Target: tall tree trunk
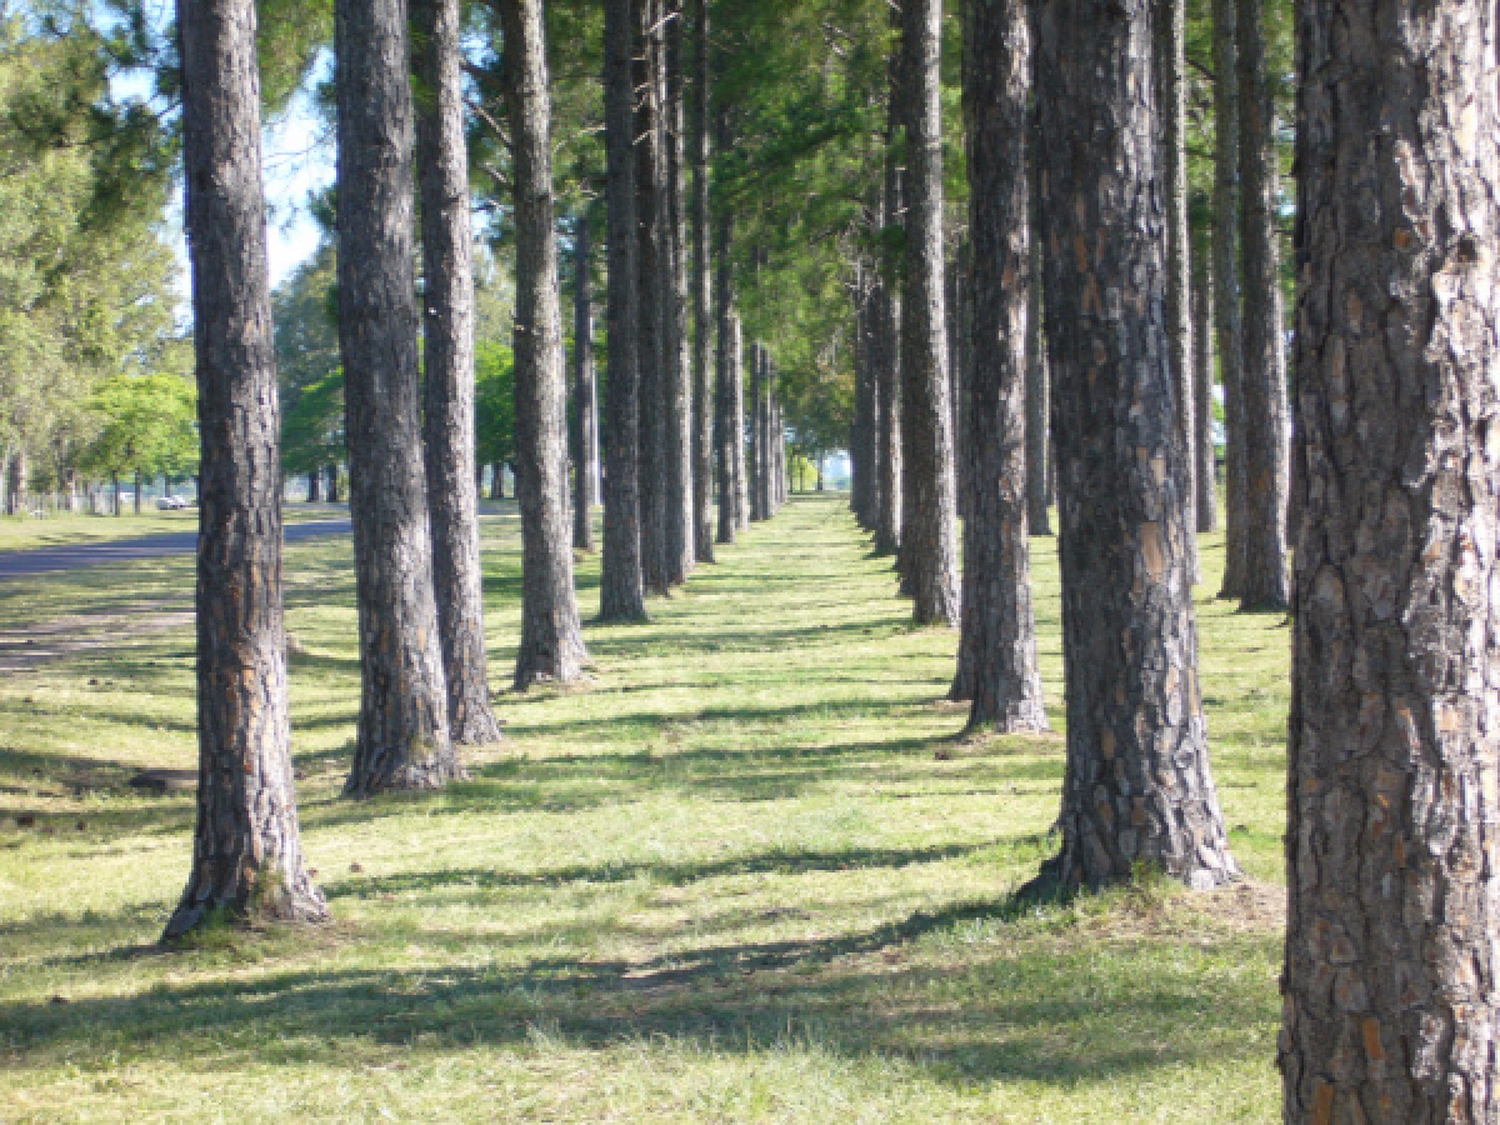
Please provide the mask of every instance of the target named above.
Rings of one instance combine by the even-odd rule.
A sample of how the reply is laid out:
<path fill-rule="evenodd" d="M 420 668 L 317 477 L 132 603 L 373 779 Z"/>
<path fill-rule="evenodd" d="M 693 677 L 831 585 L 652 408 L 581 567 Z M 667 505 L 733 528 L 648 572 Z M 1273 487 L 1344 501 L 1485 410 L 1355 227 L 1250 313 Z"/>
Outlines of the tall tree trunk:
<path fill-rule="evenodd" d="M 432 573 L 437 602 L 451 737 L 461 746 L 498 743 L 502 734 L 490 702 L 475 476 L 474 304 L 467 148 L 464 123 L 460 0 L 411 0 L 417 75 L 425 93 L 416 115 L 417 168 L 421 205 L 425 362 L 423 432 L 433 550 Z"/>
<path fill-rule="evenodd" d="M 338 117 L 338 270 L 339 330 L 346 384 L 345 393 L 363 692 L 354 761 L 345 792 L 364 797 L 383 790 L 440 788 L 461 773 L 449 734 L 447 696 L 433 577 L 431 536 L 419 414 L 418 315 L 413 284 L 413 109 L 409 82 L 410 46 L 404 0 L 339 0 L 337 7 Z"/>
<path fill-rule="evenodd" d="M 341 502 L 339 487 L 339 469 L 337 465 L 329 465 L 326 470 L 326 490 L 329 503 L 337 504 Z"/>
<path fill-rule="evenodd" d="M 1156 57 L 1161 125 L 1163 190 L 1167 212 L 1167 285 L 1165 315 L 1173 380 L 1174 404 L 1178 438 L 1182 446 L 1180 496 L 1187 514 L 1185 547 L 1189 572 L 1195 584 L 1201 581 L 1196 532 L 1196 428 L 1194 420 L 1193 329 L 1191 302 L 1191 239 L 1188 200 L 1186 85 L 1186 44 L 1187 0 L 1165 0 L 1156 10 Z"/>
<path fill-rule="evenodd" d="M 1030 204 L 1028 215 L 1031 225 L 1027 325 L 1026 417 L 1026 480 L 1029 528 L 1032 535 L 1051 535 L 1049 481 L 1054 469 L 1049 438 L 1049 369 L 1044 328 L 1043 240 L 1040 236 L 1041 177 L 1038 173 L 1038 155 L 1040 144 L 1037 107 L 1033 101 L 1028 130 L 1028 161 Z"/>
<path fill-rule="evenodd" d="M 573 544 L 576 549 L 588 552 L 594 551 L 593 512 L 598 503 L 598 409 L 594 346 L 594 324 L 592 258 L 592 233 L 589 214 L 583 213 L 576 219 L 574 237 L 574 311 L 573 396 L 574 402 L 573 461 L 574 465 Z"/>
<path fill-rule="evenodd" d="M 721 291 L 718 298 L 719 320 L 717 347 L 717 382 L 716 433 L 719 504 L 717 540 L 721 545 L 736 542 L 740 526 L 741 490 L 739 481 L 743 474 L 743 413 L 740 360 L 740 326 L 727 295 Z"/>
<path fill-rule="evenodd" d="M 1277 239 L 1277 156 L 1273 106 L 1267 78 L 1262 0 L 1238 0 L 1237 11 L 1240 130 L 1239 163 L 1243 191 L 1241 216 L 1244 280 L 1244 365 L 1241 391 L 1244 411 L 1246 518 L 1244 587 L 1241 593 L 1241 607 L 1248 610 L 1279 610 L 1288 607 L 1286 518 L 1289 483 L 1288 413 Z"/>
<path fill-rule="evenodd" d="M 280 415 L 274 353 L 260 143 L 260 102 L 254 0 L 179 0 L 177 11 L 182 70 L 186 222 L 191 262 L 201 458 L 200 525 L 196 590 L 199 774 L 192 868 L 182 897 L 166 927 L 164 939 L 179 938 L 223 910 L 241 918 L 312 922 L 328 917 L 323 896 L 312 882 L 302 857 L 290 751 L 282 577 L 282 523 L 278 492 Z"/>
<path fill-rule="evenodd" d="M 1197 494 L 1194 508 L 1198 533 L 1215 532 L 1218 526 L 1217 465 L 1214 436 L 1213 282 L 1209 241 L 1205 231 L 1199 228 L 1194 230 L 1193 245 L 1194 382 L 1194 404 L 1193 421 L 1196 432 L 1194 447 L 1197 464 L 1194 478 Z"/>
<path fill-rule="evenodd" d="M 663 114 L 663 83 L 662 0 L 634 0 L 636 47 L 634 62 L 637 218 L 639 244 L 640 436 L 640 531 L 643 580 L 648 594 L 668 595 L 672 579 L 668 542 L 669 501 L 667 416 L 669 409 L 667 311 L 670 265 L 666 241 L 666 198 Z"/>
<path fill-rule="evenodd" d="M 966 340 L 971 332 L 972 279 L 971 244 L 967 239 L 955 251 L 947 267 L 945 281 L 946 348 L 949 357 L 950 387 L 949 401 L 952 414 L 953 453 L 957 516 L 968 519 L 971 508 L 972 467 L 969 412 L 965 407 L 969 374 Z"/>
<path fill-rule="evenodd" d="M 315 469 L 308 474 L 308 494 L 307 503 L 312 504 L 322 503 L 322 474 L 321 469 Z"/>
<path fill-rule="evenodd" d="M 877 552 L 896 556 L 899 569 L 904 515 L 903 419 L 901 365 L 901 260 L 888 248 L 903 225 L 903 171 L 897 155 L 900 98 L 899 87 L 899 50 L 890 59 L 890 84 L 881 208 L 881 228 L 885 249 L 875 283 L 877 291 L 874 303 L 878 362 L 880 493 L 880 507 L 876 538 Z M 893 7 L 890 18 L 894 24 L 899 17 Z"/>
<path fill-rule="evenodd" d="M 1046 888 L 1096 887 L 1130 878 L 1138 863 L 1154 864 L 1196 888 L 1220 884 L 1236 876 L 1211 775 L 1197 671 L 1197 641 L 1186 555 L 1186 538 L 1168 342 L 1160 316 L 1167 284 L 1160 200 L 1151 3 L 1133 0 L 1106 7 L 1089 0 L 1056 0 L 1043 6 L 1038 17 L 1037 87 L 1042 116 L 1043 238 L 1060 253 L 1046 255 L 1047 329 L 1054 366 L 1053 403 L 1059 471 L 1064 648 L 1067 688 L 1067 761 L 1061 812 L 1062 853 L 1046 865 L 1038 881 Z"/>
<path fill-rule="evenodd" d="M 749 445 L 746 457 L 749 494 L 749 518 L 752 523 L 764 521 L 767 517 L 763 506 L 764 450 L 765 443 L 763 417 L 764 348 L 757 340 L 750 345 L 750 381 L 748 391 L 750 401 L 749 420 Z"/>
<path fill-rule="evenodd" d="M 29 475 L 27 455 L 24 449 L 18 449 L 9 457 L 7 490 L 8 496 L 8 507 L 11 515 L 24 514 L 28 507 L 28 481 Z"/>
<path fill-rule="evenodd" d="M 969 223 L 972 246 L 973 344 L 965 398 L 973 451 L 971 508 L 964 527 L 962 630 L 957 673 L 949 698 L 972 700 L 970 728 L 994 727 L 1006 732 L 1047 730 L 1031 600 L 1026 477 L 1026 393 L 1031 244 L 1028 161 L 1023 157 L 1028 145 L 1028 101 L 1031 89 L 1029 0 L 969 0 L 965 8 L 963 90 L 970 190 Z"/>
<path fill-rule="evenodd" d="M 743 365 L 740 322 L 735 307 L 732 260 L 730 254 L 733 232 L 733 220 L 728 207 L 720 204 L 714 217 L 714 259 L 718 270 L 714 290 L 718 328 L 716 359 L 716 435 L 718 476 L 720 493 L 717 541 L 723 544 L 734 544 L 743 522 L 745 464 L 744 460 Z M 721 118 L 720 143 L 726 138 Z"/>
<path fill-rule="evenodd" d="M 141 511 L 143 486 L 143 475 L 140 469 L 136 469 L 134 476 L 135 480 L 133 501 L 134 511 L 134 515 L 140 515 Z"/>
<path fill-rule="evenodd" d="M 642 620 L 646 617 L 641 552 L 641 507 L 639 489 L 640 342 L 639 337 L 639 245 L 637 230 L 633 54 L 635 49 L 635 5 L 633 0 L 604 0 L 604 23 L 607 180 L 606 184 L 608 272 L 607 305 L 609 351 L 606 390 L 604 530 L 601 588 L 601 619 L 608 621 Z"/>
<path fill-rule="evenodd" d="M 903 6 L 901 43 L 908 169 L 906 264 L 901 353 L 906 487 L 903 548 L 914 605 L 914 620 L 920 625 L 942 624 L 958 626 L 960 610 L 957 552 L 956 482 L 954 474 L 951 393 L 944 323 L 942 137 L 940 62 L 942 0 L 907 0 Z"/>
<path fill-rule="evenodd" d="M 862 528 L 873 533 L 878 523 L 879 492 L 878 421 L 878 377 L 873 348 L 873 309 L 874 286 L 871 270 L 862 262 L 857 264 L 854 291 L 855 336 L 854 343 L 855 385 L 855 414 L 851 431 L 851 506 Z"/>
<path fill-rule="evenodd" d="M 1213 241 L 1214 322 L 1220 379 L 1223 388 L 1226 441 L 1226 562 L 1220 598 L 1239 599 L 1246 587 L 1247 501 L 1243 394 L 1244 344 L 1241 302 L 1239 234 L 1240 193 L 1239 174 L 1240 120 L 1238 83 L 1237 0 L 1213 0 L 1213 35 L 1215 158 Z"/>
<path fill-rule="evenodd" d="M 514 680 L 515 689 L 523 691 L 542 682 L 567 683 L 581 678 L 587 658 L 575 595 L 567 474 L 566 375 L 562 335 L 551 151 L 551 98 L 541 0 L 501 0 L 500 8 L 506 47 L 504 86 L 512 139 L 517 277 L 514 342 L 517 449 L 517 494 L 521 515 L 523 551 L 522 630 Z"/>
<path fill-rule="evenodd" d="M 711 304 L 711 262 L 709 254 L 710 206 L 710 139 L 711 126 L 709 0 L 692 0 L 693 32 L 693 86 L 691 140 L 693 170 L 692 189 L 692 268 L 691 279 L 694 330 L 692 364 L 692 493 L 694 556 L 699 563 L 714 563 L 714 521 L 713 498 L 714 451 L 713 439 L 714 417 L 712 362 L 715 319 Z"/>
<path fill-rule="evenodd" d="M 666 400 L 667 563 L 670 582 L 675 585 L 683 583 L 696 564 L 693 459 L 692 359 L 688 317 L 689 297 L 686 194 L 683 0 L 666 0 L 663 18 L 663 150 L 664 218 L 663 239 L 668 267 L 664 287 L 664 396 Z"/>
<path fill-rule="evenodd" d="M 1488 0 L 1413 6 L 1388 0 L 1305 0 L 1300 6 L 1298 421 L 1305 508 L 1298 541 L 1287 834 L 1289 909 L 1280 1058 L 1286 1121 L 1493 1122 L 1500 1119 L 1495 935 L 1500 926 L 1500 872 L 1493 859 L 1500 800 L 1496 790 L 1497 628 L 1495 529 L 1500 518 L 1500 455 L 1493 438 L 1500 297 L 1494 285 L 1495 233 L 1500 226 L 1500 119 L 1495 52 L 1500 16 Z"/>

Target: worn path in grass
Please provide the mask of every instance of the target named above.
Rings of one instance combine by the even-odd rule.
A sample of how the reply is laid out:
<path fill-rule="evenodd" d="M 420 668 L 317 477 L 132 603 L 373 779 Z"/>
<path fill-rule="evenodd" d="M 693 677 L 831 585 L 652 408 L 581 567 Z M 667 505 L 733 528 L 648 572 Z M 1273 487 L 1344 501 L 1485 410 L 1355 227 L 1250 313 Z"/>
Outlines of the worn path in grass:
<path fill-rule="evenodd" d="M 339 798 L 359 697 L 348 545 L 316 540 L 289 550 L 288 622 L 305 649 L 292 660 L 293 722 L 306 850 L 337 921 L 318 932 L 209 935 L 200 948 L 164 956 L 152 948 L 188 869 L 191 799 L 134 795 L 122 783 L 140 765 L 190 767 L 194 756 L 191 631 L 169 630 L 124 653 L 78 652 L 0 682 L 0 1115 L 18 1120 L 240 1117 L 360 1120 L 737 1121 L 1258 1121 L 1273 1118 L 1285 675 L 1282 623 L 1200 603 L 1217 773 L 1236 852 L 1254 882 L 1201 898 L 1158 887 L 1017 913 L 1007 898 L 1049 852 L 1062 768 L 1060 737 L 959 739 L 963 711 L 943 703 L 956 639 L 946 631 L 912 631 L 885 559 L 874 557 L 835 496 L 801 498 L 701 571 L 644 626 L 587 628 L 598 677 L 589 687 L 499 697 L 508 743 L 471 757 L 473 779 L 442 794 L 350 803 Z M 483 523 L 493 680 L 506 681 L 519 623 L 519 541 L 512 511 Z M 113 593 L 79 572 L 0 586 L 0 616 L 108 611 Z M 1059 616 L 1052 540 L 1035 541 L 1043 666 L 1054 722 L 1061 722 Z M 139 598 L 182 588 L 192 560 L 176 558 L 120 568 Z M 579 567 L 585 613 L 598 607 L 597 558 Z M 1222 542 L 1207 541 L 1205 570 L 1222 563 Z"/>
<path fill-rule="evenodd" d="M 0 580 L 159 558 L 193 554 L 197 550 L 198 535 L 196 531 L 170 532 L 132 539 L 87 543 L 73 543 L 50 547 L 0 552 Z M 289 544 L 321 536 L 348 534 L 353 527 L 348 519 L 289 523 L 284 526 L 283 539 Z"/>

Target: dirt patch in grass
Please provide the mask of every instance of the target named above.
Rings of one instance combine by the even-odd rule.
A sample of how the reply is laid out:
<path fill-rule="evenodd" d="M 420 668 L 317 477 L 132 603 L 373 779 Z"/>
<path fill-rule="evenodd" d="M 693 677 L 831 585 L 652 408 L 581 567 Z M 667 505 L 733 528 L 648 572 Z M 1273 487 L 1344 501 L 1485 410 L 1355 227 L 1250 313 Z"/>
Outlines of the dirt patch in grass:
<path fill-rule="evenodd" d="M 114 612 L 62 616 L 19 630 L 0 630 L 0 673 L 30 671 L 45 663 L 98 650 L 127 648 L 140 643 L 140 638 L 190 626 L 195 618 L 192 595 L 154 598 L 127 605 Z"/>

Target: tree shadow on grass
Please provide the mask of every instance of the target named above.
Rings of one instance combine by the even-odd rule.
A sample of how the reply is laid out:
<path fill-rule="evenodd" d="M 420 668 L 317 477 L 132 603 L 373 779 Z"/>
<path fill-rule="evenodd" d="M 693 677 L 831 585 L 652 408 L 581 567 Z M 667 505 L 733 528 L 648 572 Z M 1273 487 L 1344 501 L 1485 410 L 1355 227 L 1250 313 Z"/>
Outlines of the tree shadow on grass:
<path fill-rule="evenodd" d="M 0 1006 L 15 1067 L 25 1068 L 29 1052 L 66 1049 L 75 1065 L 86 1065 L 89 1043 L 127 1040 L 191 1066 L 194 1059 L 220 1067 L 237 1065 L 230 1044 L 244 1043 L 245 1066 L 265 1042 L 298 1041 L 334 1058 L 357 1042 L 434 1058 L 481 1046 L 528 1044 L 536 1027 L 568 1049 L 599 1050 L 661 1038 L 694 1043 L 706 1053 L 752 1053 L 807 1045 L 851 1059 L 904 1059 L 931 1080 L 957 1083 L 1031 1081 L 1048 1084 L 1105 1083 L 1116 1077 L 1232 1057 L 1235 1042 L 1247 1051 L 1257 1049 L 1246 1029 L 1274 1022 L 1274 988 L 1242 977 L 1241 988 L 1209 990 L 1197 961 L 1161 957 L 1160 940 L 991 943 L 980 952 L 939 959 L 916 943 L 970 924 L 1005 925 L 1024 911 L 1009 899 L 991 903 L 959 904 L 842 936 L 724 944 L 636 961 L 550 957 L 509 968 L 477 969 L 451 965 L 274 972 L 258 980 L 167 981 L 140 995 L 79 999 L 69 1004 L 17 1003 Z M 1267 956 L 1264 937 L 1230 934 L 1199 945 L 1201 954 L 1231 963 Z"/>

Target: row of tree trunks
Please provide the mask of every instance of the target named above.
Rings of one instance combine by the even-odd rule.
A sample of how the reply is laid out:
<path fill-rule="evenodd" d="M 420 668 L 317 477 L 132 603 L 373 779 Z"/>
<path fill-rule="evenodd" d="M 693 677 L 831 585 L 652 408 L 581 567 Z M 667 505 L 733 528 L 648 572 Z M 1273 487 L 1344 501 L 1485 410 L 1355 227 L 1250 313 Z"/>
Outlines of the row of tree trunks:
<path fill-rule="evenodd" d="M 563 352 L 551 152 L 551 101 L 541 0 L 503 0 L 500 6 L 506 49 L 504 84 L 512 137 L 517 279 L 514 343 L 518 466 L 517 493 L 522 519 L 523 557 L 522 629 L 514 685 L 518 691 L 544 682 L 569 682 L 579 678 L 587 661 L 575 596 L 571 528 L 568 516 L 565 356 Z"/>
<path fill-rule="evenodd" d="M 571 446 L 574 473 L 573 510 L 574 523 L 573 544 L 576 549 L 588 552 L 595 551 L 593 513 L 599 502 L 599 428 L 594 339 L 594 315 L 591 224 L 589 214 L 578 216 L 574 231 L 574 293 L 573 410 Z"/>
<path fill-rule="evenodd" d="M 177 11 L 182 68 L 186 223 L 191 264 L 201 452 L 197 598 L 197 661 L 199 774 L 192 868 L 184 892 L 163 937 L 177 939 L 223 911 L 237 918 L 313 922 L 327 917 L 325 900 L 312 881 L 302 857 L 290 748 L 283 598 L 278 387 L 274 355 L 261 156 L 260 100 L 254 0 L 179 0 Z"/>
<path fill-rule="evenodd" d="M 1026 159 L 1015 159 L 1028 148 L 1028 106 L 1031 89 L 1029 12 L 1026 0 L 969 0 L 965 14 L 964 103 L 970 188 L 969 224 L 973 250 L 972 295 L 974 347 L 962 349 L 970 357 L 963 404 L 971 441 L 971 493 L 964 533 L 962 630 L 957 672 L 950 698 L 971 701 L 970 728 L 993 727 L 1006 732 L 1047 730 L 1036 644 L 1030 580 L 1026 482 L 1026 414 L 1031 250 L 1029 178 Z"/>
<path fill-rule="evenodd" d="M 1220 597 L 1237 598 L 1245 587 L 1246 494 L 1242 388 L 1244 360 L 1239 241 L 1239 134 L 1238 49 L 1236 39 L 1236 0 L 1213 0 L 1213 36 L 1215 159 L 1212 235 L 1212 272 L 1214 279 L 1214 325 L 1220 380 L 1223 389 L 1226 438 L 1225 499 L 1226 558 Z"/>
<path fill-rule="evenodd" d="M 424 442 L 433 552 L 433 579 L 437 601 L 452 740 L 464 746 L 498 742 L 501 732 L 490 702 L 477 518 L 477 491 L 474 449 L 474 304 L 468 170 L 461 63 L 461 14 L 459 0 L 411 0 L 412 27 L 416 38 L 415 71 L 426 96 L 418 107 L 416 126 L 418 184 L 421 195 L 425 361 Z"/>
<path fill-rule="evenodd" d="M 1040 231 L 1041 178 L 1036 167 L 1040 142 L 1037 110 L 1033 104 L 1028 133 L 1030 164 L 1028 216 L 1031 228 L 1027 325 L 1026 413 L 1026 479 L 1028 520 L 1031 534 L 1051 535 L 1049 481 L 1055 469 L 1049 443 L 1049 374 L 1044 332 L 1044 308 L 1042 246 Z"/>
<path fill-rule="evenodd" d="M 900 360 L 902 389 L 903 511 L 902 557 L 904 586 L 914 597 L 914 619 L 920 625 L 958 625 L 960 612 L 957 560 L 957 499 L 953 441 L 953 418 L 944 308 L 942 113 L 940 64 L 942 0 L 907 0 L 901 11 L 900 61 L 898 68 L 906 140 L 907 182 L 907 228 Z"/>
<path fill-rule="evenodd" d="M 362 693 L 355 758 L 346 791 L 358 797 L 389 788 L 437 788 L 460 773 L 449 731 L 447 691 L 433 578 L 431 533 L 420 424 L 418 321 L 414 290 L 413 110 L 409 76 L 410 44 L 406 5 L 400 0 L 342 0 L 337 5 L 339 331 L 344 364 L 362 678 Z"/>
<path fill-rule="evenodd" d="M 660 15 L 662 22 L 662 160 L 665 261 L 663 331 L 666 491 L 666 546 L 669 584 L 681 585 L 695 566 L 692 419 L 692 365 L 688 318 L 689 302 L 685 149 L 684 15 L 682 0 L 666 0 Z"/>
<path fill-rule="evenodd" d="M 1187 508 L 1185 547 L 1189 572 L 1195 585 L 1201 580 L 1196 531 L 1196 428 L 1194 423 L 1193 334 L 1191 299 L 1191 240 L 1188 200 L 1186 85 L 1186 0 L 1169 0 L 1158 5 L 1156 20 L 1156 62 L 1161 128 L 1163 190 L 1167 213 L 1167 279 L 1165 317 L 1173 379 L 1175 418 L 1178 440 L 1181 446 L 1179 494 Z"/>
<path fill-rule="evenodd" d="M 601 619 L 605 621 L 642 620 L 646 617 L 642 563 L 641 506 L 639 488 L 640 344 L 639 241 L 637 227 L 635 90 L 633 60 L 636 41 L 633 0 L 605 0 L 604 66 L 608 280 L 607 303 L 609 366 L 606 386 L 604 543 L 601 586 Z"/>
<path fill-rule="evenodd" d="M 744 383 L 742 327 L 736 308 L 732 255 L 734 224 L 730 207 L 720 205 L 713 216 L 713 255 L 717 273 L 714 286 L 717 344 L 715 352 L 716 411 L 715 432 L 717 478 L 719 483 L 719 508 L 716 540 L 722 544 L 733 544 L 748 521 L 745 444 Z M 729 131 L 727 119 L 721 112 L 715 124 L 720 148 L 728 147 Z"/>
<path fill-rule="evenodd" d="M 889 66 L 890 89 L 884 149 L 885 155 L 879 212 L 882 254 L 873 282 L 872 307 L 873 323 L 872 356 L 876 370 L 878 490 L 879 498 L 875 543 L 878 553 L 900 556 L 903 533 L 903 416 L 901 366 L 901 331 L 902 315 L 900 273 L 894 254 L 889 249 L 898 239 L 903 219 L 903 169 L 896 150 L 900 125 L 900 51 L 893 51 Z M 893 28 L 898 27 L 898 12 L 893 8 L 889 16 Z"/>
<path fill-rule="evenodd" d="M 1238 90 L 1240 128 L 1238 158 L 1242 194 L 1240 215 L 1243 262 L 1243 368 L 1241 386 L 1245 502 L 1243 586 L 1238 592 L 1243 609 L 1284 610 L 1289 604 L 1286 523 L 1289 482 L 1288 412 L 1279 262 L 1277 212 L 1279 200 L 1275 117 L 1267 71 L 1262 0 L 1237 0 Z"/>
<path fill-rule="evenodd" d="M 663 118 L 663 55 L 662 0 L 633 0 L 634 49 L 633 58 L 635 188 L 637 199 L 639 342 L 639 464 L 641 567 L 647 593 L 664 597 L 671 589 L 671 570 L 668 551 L 667 344 L 665 309 L 670 262 L 666 252 L 666 185 Z"/>
<path fill-rule="evenodd" d="M 711 307 L 711 262 L 708 251 L 711 220 L 710 147 L 712 114 L 710 94 L 710 41 L 708 0 L 692 0 L 693 67 L 690 142 L 693 177 L 691 198 L 693 343 L 691 393 L 692 412 L 691 455 L 693 554 L 696 563 L 713 563 L 715 533 L 713 503 L 714 456 L 714 415 L 712 359 L 716 318 Z"/>
<path fill-rule="evenodd" d="M 1194 476 L 1196 529 L 1200 534 L 1218 530 L 1217 464 L 1214 433 L 1214 344 L 1213 321 L 1214 300 L 1211 255 L 1207 232 L 1200 223 L 1192 231 L 1192 309 L 1194 322 L 1193 339 L 1193 424 L 1195 431 L 1193 447 L 1197 460 Z"/>
<path fill-rule="evenodd" d="M 1494 440 L 1500 301 L 1494 282 L 1500 210 L 1500 72 L 1495 53 L 1500 17 L 1490 0 L 1414 5 L 1388 0 L 1304 0 L 1299 6 L 1297 425 L 1302 516 L 1297 543 L 1287 840 L 1289 904 L 1280 1059 L 1286 1122 L 1493 1122 L 1500 1119 L 1496 935 L 1500 920 L 1500 872 L 1494 860 L 1497 795 L 1497 523 L 1500 519 L 1500 452 Z"/>

